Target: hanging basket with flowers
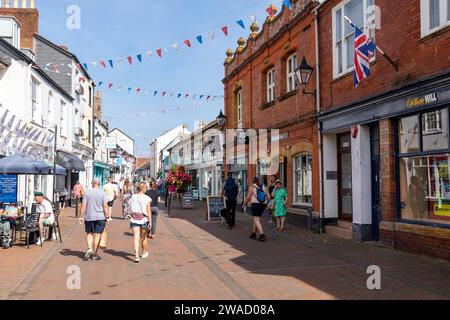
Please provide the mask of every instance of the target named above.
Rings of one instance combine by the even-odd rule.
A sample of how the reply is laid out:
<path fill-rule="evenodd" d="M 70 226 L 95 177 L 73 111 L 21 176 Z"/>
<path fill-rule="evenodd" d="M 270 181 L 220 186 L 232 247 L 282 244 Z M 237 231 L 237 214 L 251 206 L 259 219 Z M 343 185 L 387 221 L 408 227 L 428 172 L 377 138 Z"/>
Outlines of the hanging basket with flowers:
<path fill-rule="evenodd" d="M 191 176 L 185 173 L 185 170 L 183 166 L 175 166 L 170 170 L 166 179 L 166 184 L 170 193 L 182 193 L 186 191 L 192 182 L 192 180 Z"/>

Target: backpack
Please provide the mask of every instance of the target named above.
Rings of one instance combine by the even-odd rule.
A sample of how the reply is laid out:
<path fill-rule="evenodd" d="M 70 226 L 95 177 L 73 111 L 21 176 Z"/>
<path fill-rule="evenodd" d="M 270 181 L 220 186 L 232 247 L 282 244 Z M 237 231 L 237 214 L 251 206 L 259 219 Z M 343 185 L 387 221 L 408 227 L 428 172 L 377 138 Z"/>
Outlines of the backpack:
<path fill-rule="evenodd" d="M 228 199 L 233 199 L 231 200 L 237 199 L 238 193 L 238 187 L 235 182 L 234 179 L 230 179 L 232 180 L 227 180 L 226 183 L 224 187 L 225 195 Z"/>
<path fill-rule="evenodd" d="M 255 186 L 256 190 L 257 188 L 257 193 L 256 197 L 259 202 L 261 203 L 265 203 L 266 201 L 266 194 L 263 188 L 260 188 Z"/>

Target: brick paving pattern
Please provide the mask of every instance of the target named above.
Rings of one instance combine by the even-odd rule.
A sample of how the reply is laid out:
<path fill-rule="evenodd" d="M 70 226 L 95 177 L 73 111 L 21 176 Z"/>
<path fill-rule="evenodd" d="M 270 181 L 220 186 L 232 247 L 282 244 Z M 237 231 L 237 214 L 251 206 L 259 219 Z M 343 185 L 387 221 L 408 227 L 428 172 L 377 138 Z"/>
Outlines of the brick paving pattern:
<path fill-rule="evenodd" d="M 172 209 L 169 217 L 164 213 L 160 214 L 158 238 L 149 242 L 151 257 L 137 265 L 133 261 L 131 234 L 127 222 L 120 219 L 119 204 L 115 209 L 115 218 L 110 227 L 108 249 L 101 253 L 103 260 L 99 262 L 83 262 L 82 258 L 86 248 L 83 229 L 69 213 L 64 219 L 65 231 L 69 233 L 63 245 L 46 243 L 44 250 L 36 247 L 28 251 L 20 247 L 1 253 L 9 257 L 6 264 L 1 264 L 2 271 L 9 270 L 14 279 L 4 283 L 2 279 L 11 279 L 1 272 L 2 299 L 138 299 L 185 300 L 204 299 L 211 300 L 284 299 L 450 299 L 450 266 L 448 262 L 397 252 L 371 245 L 355 243 L 328 235 L 315 235 L 293 225 L 284 233 L 267 232 L 268 241 L 264 243 L 249 240 L 251 218 L 243 214 L 238 215 L 236 230 L 229 231 L 218 223 L 204 221 L 204 205 L 196 202 L 197 210 Z M 379 265 L 382 270 L 382 291 L 369 291 L 366 285 L 367 277 L 366 271 L 369 265 Z M 81 270 L 81 290 L 69 290 L 66 286 L 68 266 L 79 266 Z M 266 223 L 266 229 L 270 231 L 271 225 Z M 48 257 L 40 260 L 39 255 Z"/>

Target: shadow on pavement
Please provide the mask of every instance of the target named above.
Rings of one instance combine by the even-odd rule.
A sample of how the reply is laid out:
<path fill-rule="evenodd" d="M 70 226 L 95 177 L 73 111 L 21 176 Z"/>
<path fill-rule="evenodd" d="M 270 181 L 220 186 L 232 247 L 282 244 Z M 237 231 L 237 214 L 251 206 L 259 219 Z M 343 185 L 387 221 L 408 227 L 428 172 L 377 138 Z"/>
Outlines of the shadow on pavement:
<path fill-rule="evenodd" d="M 102 251 L 104 252 L 104 253 L 109 255 L 122 258 L 129 261 L 134 262 L 134 260 L 132 258 L 135 256 L 134 255 L 129 253 L 129 252 L 118 251 L 110 249 Z"/>
<path fill-rule="evenodd" d="M 236 228 L 230 232 L 218 222 L 205 222 L 204 202 L 195 202 L 195 210 L 184 210 L 176 207 L 171 209 L 169 218 L 181 233 L 184 220 L 207 233 L 202 233 L 185 225 L 190 234 L 183 234 L 184 237 L 220 265 L 230 261 L 246 271 L 237 271 L 232 275 L 236 282 L 246 281 L 245 273 L 276 276 L 271 284 L 264 286 L 269 288 L 278 282 L 284 288 L 279 291 L 290 297 L 298 295 L 299 286 L 313 288 L 318 295 L 314 298 L 362 299 L 450 299 L 450 277 L 450 266 L 447 262 L 395 251 L 366 244 L 356 243 L 329 235 L 317 235 L 294 225 L 288 225 L 286 231 L 281 233 L 273 230 L 275 225 L 263 221 L 268 241 L 263 243 L 249 239 L 251 231 L 251 217 L 237 212 Z M 373 265 L 381 267 L 382 290 L 375 291 L 367 289 L 367 281 L 370 275 L 366 270 Z M 289 285 L 289 278 L 297 279 L 299 283 Z M 217 244 L 216 238 L 225 244 Z M 233 249 L 230 254 L 228 245 Z M 294 287 L 298 291 L 290 292 Z"/>

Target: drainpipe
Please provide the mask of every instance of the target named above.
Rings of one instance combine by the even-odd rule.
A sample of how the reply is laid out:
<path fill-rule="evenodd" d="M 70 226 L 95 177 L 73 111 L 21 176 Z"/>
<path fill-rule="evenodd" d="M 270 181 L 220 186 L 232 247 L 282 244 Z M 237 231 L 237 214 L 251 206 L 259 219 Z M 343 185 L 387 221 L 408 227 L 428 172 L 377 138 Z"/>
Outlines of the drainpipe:
<path fill-rule="evenodd" d="M 325 216 L 324 193 L 324 176 L 323 169 L 324 165 L 323 158 L 323 149 L 322 128 L 319 122 L 318 135 L 319 159 L 319 168 L 320 190 L 320 232 L 325 234 Z M 315 34 L 316 74 L 316 111 L 319 115 L 321 111 L 320 70 L 319 44 L 319 22 L 318 11 L 322 5 L 320 5 L 314 10 L 315 20 Z"/>

